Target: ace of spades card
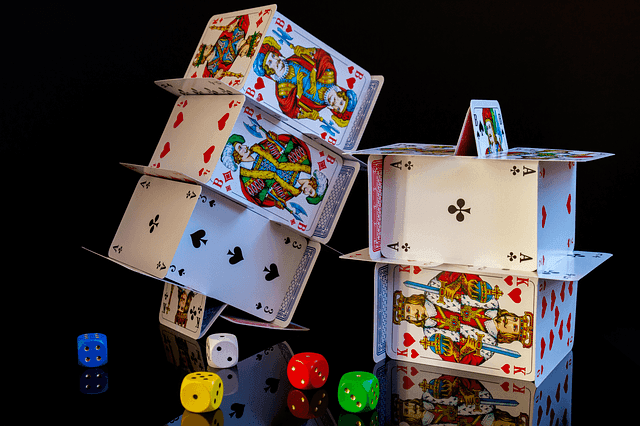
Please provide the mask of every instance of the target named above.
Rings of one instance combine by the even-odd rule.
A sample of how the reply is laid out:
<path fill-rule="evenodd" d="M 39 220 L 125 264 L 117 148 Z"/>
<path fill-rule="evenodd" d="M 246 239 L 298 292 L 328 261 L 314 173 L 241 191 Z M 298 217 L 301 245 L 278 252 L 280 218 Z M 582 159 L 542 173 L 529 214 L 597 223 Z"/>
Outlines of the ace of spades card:
<path fill-rule="evenodd" d="M 521 167 L 527 173 L 511 174 L 505 162 L 498 160 L 479 160 L 475 158 L 389 155 L 384 157 L 382 169 L 381 254 L 387 258 L 461 264 L 532 271 L 536 269 L 537 243 L 536 235 L 537 219 L 538 162 L 521 160 Z"/>
<path fill-rule="evenodd" d="M 456 148 L 456 155 L 472 155 L 476 154 L 479 158 L 483 158 L 494 155 L 494 156 L 509 151 L 501 110 L 498 101 L 492 100 L 471 100 L 469 109 L 467 111 L 463 125 Z"/>
<path fill-rule="evenodd" d="M 463 273 L 425 269 L 414 266 L 376 264 L 376 292 L 386 292 L 386 306 L 378 306 L 378 311 L 386 314 L 386 326 L 379 314 L 376 318 L 376 329 L 386 328 L 386 352 L 391 358 L 442 366 L 451 366 L 455 364 L 454 368 L 487 373 L 493 375 L 507 375 L 517 371 L 519 377 L 533 379 L 536 375 L 534 345 L 536 290 L 535 282 L 527 278 L 487 274 Z"/>

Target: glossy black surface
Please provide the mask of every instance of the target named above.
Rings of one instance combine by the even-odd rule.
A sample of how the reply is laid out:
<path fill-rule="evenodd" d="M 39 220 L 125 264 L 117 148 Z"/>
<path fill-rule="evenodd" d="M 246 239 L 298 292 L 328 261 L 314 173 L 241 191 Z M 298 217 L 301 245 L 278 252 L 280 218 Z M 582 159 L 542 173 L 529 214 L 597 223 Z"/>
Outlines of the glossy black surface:
<path fill-rule="evenodd" d="M 139 176 L 118 165 L 118 161 L 147 165 L 176 98 L 153 84 L 155 80 L 182 76 L 207 22 L 214 14 L 263 5 L 257 2 L 112 3 L 23 5 L 9 19 L 19 25 L 5 28 L 4 92 L 0 149 L 4 160 L 3 194 L 7 208 L 17 213 L 7 225 L 5 273 L 20 278 L 4 283 L 12 290 L 6 300 L 25 300 L 26 306 L 10 302 L 5 318 L 34 318 L 38 328 L 7 323 L 13 357 L 11 367 L 30 374 L 15 397 L 32 404 L 27 417 L 60 420 L 68 424 L 165 424 L 183 413 L 179 400 L 179 384 L 185 372 L 166 361 L 157 318 L 163 284 L 136 274 L 82 250 L 81 245 L 105 254 Z M 609 252 L 615 255 L 579 283 L 573 367 L 573 425 L 596 420 L 621 421 L 634 397 L 627 390 L 637 384 L 637 285 L 635 281 L 636 178 L 639 45 L 637 1 L 571 2 L 523 5 L 518 2 L 442 2 L 329 4 L 313 2 L 279 2 L 280 12 L 370 72 L 385 77 L 385 83 L 359 148 L 379 146 L 402 141 L 455 144 L 470 98 L 500 100 L 511 145 L 614 152 L 617 156 L 581 165 L 578 173 L 576 249 Z M 353 370 L 372 371 L 373 264 L 341 260 L 331 249 L 322 250 L 293 320 L 311 329 L 307 332 L 287 332 L 235 326 L 219 319 L 209 332 L 233 332 L 240 338 L 240 358 L 248 357 L 286 340 L 294 352 L 316 351 L 324 354 L 331 367 L 328 389 L 332 416 L 337 422 L 341 413 L 335 393 L 341 373 Z M 98 395 L 84 395 L 78 390 L 82 369 L 76 365 L 75 338 L 84 332 L 101 332 L 109 337 L 108 391 Z M 365 247 L 367 239 L 366 175 L 359 175 L 330 244 L 343 254 Z M 59 401 L 53 410 L 38 412 L 43 397 Z M 35 382 L 33 372 L 42 372 L 47 380 Z"/>

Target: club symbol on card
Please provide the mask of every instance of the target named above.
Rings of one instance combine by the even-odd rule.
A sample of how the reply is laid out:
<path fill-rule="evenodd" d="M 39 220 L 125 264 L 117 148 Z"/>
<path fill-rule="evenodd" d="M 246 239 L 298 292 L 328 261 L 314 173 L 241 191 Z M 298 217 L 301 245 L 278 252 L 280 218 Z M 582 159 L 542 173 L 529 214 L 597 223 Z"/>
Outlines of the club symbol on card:
<path fill-rule="evenodd" d="M 407 242 L 400 247 L 406 252 L 408 252 L 410 249 L 410 247 Z"/>
<path fill-rule="evenodd" d="M 268 273 L 264 276 L 267 281 L 271 281 L 278 277 L 279 277 L 279 273 L 277 265 L 275 263 L 271 263 L 269 267 L 264 267 L 264 268 L 263 272 L 267 272 Z"/>
<path fill-rule="evenodd" d="M 449 205 L 448 210 L 449 214 L 456 214 L 456 219 L 459 223 L 460 222 L 464 221 L 465 218 L 464 213 L 472 214 L 471 213 L 470 208 L 463 208 L 465 205 L 465 200 L 461 198 L 456 201 L 456 205 Z"/>
<path fill-rule="evenodd" d="M 231 256 L 229 259 L 229 264 L 234 265 L 244 260 L 242 249 L 240 247 L 236 246 L 233 250 L 228 250 L 228 251 L 227 255 Z"/>
<path fill-rule="evenodd" d="M 256 305 L 256 309 L 261 309 L 262 307 L 262 305 L 259 301 Z"/>
<path fill-rule="evenodd" d="M 159 226 L 159 214 L 157 214 L 154 218 L 149 221 L 150 233 L 153 233 L 154 229 Z"/>
<path fill-rule="evenodd" d="M 510 171 L 514 176 L 518 174 L 520 171 L 520 169 L 516 168 L 518 167 L 514 165 Z"/>

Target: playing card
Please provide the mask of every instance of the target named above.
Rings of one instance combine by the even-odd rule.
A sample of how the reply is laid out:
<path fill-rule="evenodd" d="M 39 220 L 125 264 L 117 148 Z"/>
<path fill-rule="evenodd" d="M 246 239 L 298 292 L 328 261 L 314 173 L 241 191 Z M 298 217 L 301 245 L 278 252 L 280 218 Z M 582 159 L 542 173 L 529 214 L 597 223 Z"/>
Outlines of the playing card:
<path fill-rule="evenodd" d="M 225 197 L 204 187 L 178 246 L 167 277 L 180 284 L 192 288 L 198 292 L 235 307 L 267 321 L 274 321 L 292 283 L 300 278 L 298 274 L 301 262 L 308 262 L 307 253 L 308 240 L 290 229 L 269 220 Z M 305 283 L 310 269 L 304 268 L 305 273 L 303 277 Z"/>
<path fill-rule="evenodd" d="M 165 325 L 174 330 L 191 338 L 196 339 L 200 338 L 205 333 L 222 311 L 226 305 L 215 300 L 207 297 L 191 289 L 179 286 L 173 283 L 165 282 L 164 290 L 160 308 L 159 319 L 160 323 Z"/>
<path fill-rule="evenodd" d="M 325 141 L 343 150 L 346 143 L 345 136 L 352 132 L 352 124 L 359 110 L 359 102 L 366 97 L 371 79 L 369 73 L 299 27 L 290 20 L 276 12 L 268 31 L 263 36 L 262 44 L 256 55 L 252 73 L 245 83 L 245 93 L 254 100 L 287 117 L 296 121 L 295 127 L 299 128 L 304 133 L 318 135 Z"/>
<path fill-rule="evenodd" d="M 230 131 L 236 121 L 244 103 L 244 95 L 223 95 L 219 96 L 180 96 L 177 100 L 154 153 L 148 167 L 159 169 L 170 170 L 184 174 L 203 183 L 208 181 L 212 172 L 215 168 Z"/>
<path fill-rule="evenodd" d="M 207 184 L 228 196 L 252 208 L 261 208 L 260 214 L 284 224 L 309 237 L 314 235 L 324 206 L 344 202 L 347 187 L 342 182 L 344 163 L 340 155 L 310 139 L 291 127 L 287 126 L 271 114 L 255 106 L 246 106 L 242 111 L 228 139 L 219 152 L 220 159 Z M 356 168 L 351 166 L 347 184 L 355 177 Z M 325 221 L 332 225 L 338 217 L 333 215 Z"/>
<path fill-rule="evenodd" d="M 375 318 L 376 336 L 374 340 L 374 355 L 380 359 L 383 344 L 389 357 L 413 362 L 443 366 L 454 363 L 456 368 L 496 375 L 517 374 L 523 378 L 535 376 L 535 356 L 532 349 L 534 341 L 534 308 L 536 301 L 536 289 L 533 280 L 516 276 L 498 276 L 422 269 L 416 266 L 407 266 L 376 264 L 376 302 L 381 315 Z"/>
<path fill-rule="evenodd" d="M 521 160 L 517 169 L 506 167 L 504 161 L 492 160 L 479 161 L 475 158 L 389 155 L 384 157 L 382 167 L 381 240 L 379 245 L 383 256 L 389 258 L 463 264 L 501 268 L 527 270 L 536 270 L 537 243 L 536 236 L 537 215 L 538 165 L 536 161 Z"/>
<path fill-rule="evenodd" d="M 150 176 L 142 176 L 138 182 L 116 233 L 110 246 L 109 257 L 162 279 L 166 275 L 176 249 L 179 244 L 194 207 L 201 193 L 201 186 L 167 180 Z"/>
<path fill-rule="evenodd" d="M 456 155 L 472 155 L 476 154 L 480 158 L 498 155 L 508 150 L 507 142 L 501 110 L 498 102 L 494 100 L 471 100 L 469 109 L 467 111 L 463 125 L 456 148 Z"/>
<path fill-rule="evenodd" d="M 201 77 L 211 79 L 221 83 L 217 87 L 224 92 L 224 85 L 231 87 L 244 87 L 244 82 L 251 70 L 251 65 L 276 9 L 275 5 L 215 15 L 210 19 L 185 74 L 185 78 L 192 78 Z"/>

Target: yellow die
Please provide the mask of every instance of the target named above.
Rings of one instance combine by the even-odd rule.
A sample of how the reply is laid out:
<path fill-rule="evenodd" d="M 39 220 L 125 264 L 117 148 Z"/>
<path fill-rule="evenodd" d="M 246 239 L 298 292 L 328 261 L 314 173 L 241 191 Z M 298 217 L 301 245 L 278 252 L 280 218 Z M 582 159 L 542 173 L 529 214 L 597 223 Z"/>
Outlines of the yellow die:
<path fill-rule="evenodd" d="M 217 374 L 210 372 L 197 372 L 189 374 L 183 379 L 180 390 L 180 397 L 183 407 L 187 410 L 196 413 L 201 413 L 215 410 L 220 406 L 223 396 L 223 383 L 221 379 Z"/>

